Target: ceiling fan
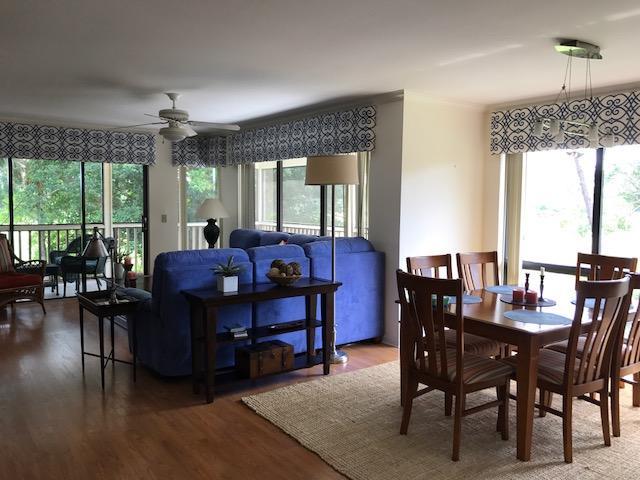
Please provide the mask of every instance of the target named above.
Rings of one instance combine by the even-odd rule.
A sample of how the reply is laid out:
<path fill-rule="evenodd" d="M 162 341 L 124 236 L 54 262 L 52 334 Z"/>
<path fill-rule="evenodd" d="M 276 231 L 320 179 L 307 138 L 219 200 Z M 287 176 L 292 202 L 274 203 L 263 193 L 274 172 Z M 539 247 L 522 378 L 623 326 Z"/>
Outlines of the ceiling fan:
<path fill-rule="evenodd" d="M 118 128 L 130 128 L 154 125 L 168 125 L 160 129 L 158 133 L 169 142 L 178 142 L 188 137 L 196 136 L 198 134 L 192 127 L 203 127 L 223 131 L 237 131 L 241 128 L 235 124 L 226 124 L 189 120 L 189 113 L 185 110 L 177 109 L 175 104 L 180 95 L 180 93 L 165 93 L 172 102 L 172 107 L 160 110 L 157 115 L 145 114 L 147 116 L 161 119 L 162 121 L 127 126 Z"/>

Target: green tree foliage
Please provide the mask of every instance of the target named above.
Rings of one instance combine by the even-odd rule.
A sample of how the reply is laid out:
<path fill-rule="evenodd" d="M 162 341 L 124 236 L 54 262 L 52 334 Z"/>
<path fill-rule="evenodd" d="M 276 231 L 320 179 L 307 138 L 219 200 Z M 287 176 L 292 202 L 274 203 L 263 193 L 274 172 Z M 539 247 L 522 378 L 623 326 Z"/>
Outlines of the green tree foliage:
<path fill-rule="evenodd" d="M 204 219 L 196 217 L 196 212 L 199 207 L 206 198 L 213 198 L 218 197 L 216 175 L 217 173 L 215 168 L 188 168 L 186 175 L 187 191 L 186 200 L 187 222 L 202 222 Z"/>
<path fill-rule="evenodd" d="M 112 164 L 112 190 L 113 212 L 113 223 L 140 223 L 143 212 L 143 166 L 132 164 Z"/>

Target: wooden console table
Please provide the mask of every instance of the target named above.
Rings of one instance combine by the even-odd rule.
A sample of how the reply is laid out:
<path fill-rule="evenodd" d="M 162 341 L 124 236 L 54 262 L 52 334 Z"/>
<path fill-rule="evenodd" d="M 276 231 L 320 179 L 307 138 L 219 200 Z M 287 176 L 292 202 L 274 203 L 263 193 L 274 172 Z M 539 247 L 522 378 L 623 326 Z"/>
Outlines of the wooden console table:
<path fill-rule="evenodd" d="M 323 372 L 326 376 L 330 371 L 330 346 L 334 320 L 334 295 L 341 283 L 318 279 L 303 278 L 292 286 L 285 287 L 270 283 L 266 284 L 241 284 L 237 292 L 223 293 L 213 288 L 188 290 L 182 291 L 190 305 L 191 317 L 192 373 L 194 394 L 200 393 L 200 384 L 204 384 L 206 400 L 207 404 L 213 402 L 216 371 L 216 347 L 221 344 L 250 341 L 255 344 L 259 338 L 297 331 L 306 330 L 307 353 L 300 363 L 297 357 L 294 369 L 305 368 L 323 363 Z M 250 328 L 248 328 L 248 338 L 236 339 L 229 332 L 217 333 L 218 308 L 223 306 L 247 303 L 255 304 L 255 302 L 305 296 L 306 318 L 296 321 L 279 323 L 273 325 L 257 326 L 253 308 Z M 322 328 L 322 360 L 315 355 L 315 328 Z M 317 295 L 321 295 L 321 321 L 316 320 Z"/>

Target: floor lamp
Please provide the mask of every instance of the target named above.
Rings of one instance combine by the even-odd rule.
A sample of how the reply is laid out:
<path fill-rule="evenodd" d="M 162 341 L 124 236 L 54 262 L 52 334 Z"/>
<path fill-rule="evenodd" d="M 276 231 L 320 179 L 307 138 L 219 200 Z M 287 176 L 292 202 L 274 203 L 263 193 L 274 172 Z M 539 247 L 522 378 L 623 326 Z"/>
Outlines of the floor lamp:
<path fill-rule="evenodd" d="M 305 185 L 331 185 L 331 210 L 332 214 L 331 231 L 331 281 L 335 283 L 336 277 L 335 228 L 335 185 L 359 185 L 359 180 L 357 155 L 332 155 L 328 156 L 313 156 L 307 158 Z M 346 363 L 348 359 L 347 353 L 336 349 L 336 340 L 337 342 L 335 315 L 335 300 L 334 303 L 334 328 L 331 349 L 331 362 L 337 364 Z"/>

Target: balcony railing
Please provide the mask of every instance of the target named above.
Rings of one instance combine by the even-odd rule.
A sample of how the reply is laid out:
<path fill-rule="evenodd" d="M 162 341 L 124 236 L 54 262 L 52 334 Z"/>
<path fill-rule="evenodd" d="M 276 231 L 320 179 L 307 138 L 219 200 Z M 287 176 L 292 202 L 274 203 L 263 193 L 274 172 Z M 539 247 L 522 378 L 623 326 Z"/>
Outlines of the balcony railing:
<path fill-rule="evenodd" d="M 36 260 L 41 259 L 49 262 L 49 255 L 51 251 L 56 250 L 64 251 L 73 240 L 81 236 L 81 226 L 76 224 L 68 225 L 26 225 L 16 226 L 11 240 L 14 253 L 23 260 Z M 116 240 L 118 252 L 130 254 L 134 265 L 134 271 L 142 273 L 144 264 L 143 251 L 144 239 L 141 225 L 132 223 L 113 224 L 113 235 Z M 92 227 L 97 226 L 101 233 L 104 233 L 104 225 L 91 225 L 87 225 L 87 235 L 91 234 Z M 0 226 L 0 232 L 9 236 L 9 226 Z"/>

